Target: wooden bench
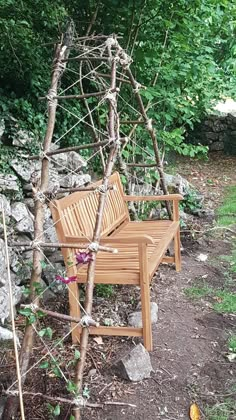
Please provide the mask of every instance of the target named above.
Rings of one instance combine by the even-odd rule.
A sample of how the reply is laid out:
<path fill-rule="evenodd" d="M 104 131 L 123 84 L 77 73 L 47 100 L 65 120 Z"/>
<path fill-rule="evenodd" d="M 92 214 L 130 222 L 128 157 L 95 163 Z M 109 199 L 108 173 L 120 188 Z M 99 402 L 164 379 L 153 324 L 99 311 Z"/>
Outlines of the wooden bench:
<path fill-rule="evenodd" d="M 106 284 L 139 285 L 141 290 L 142 328 L 111 326 L 90 327 L 90 333 L 98 335 L 134 336 L 143 337 L 145 347 L 150 351 L 152 347 L 152 337 L 150 311 L 150 296 L 149 283 L 161 262 L 174 263 L 177 271 L 181 270 L 180 239 L 179 214 L 178 205 L 183 196 L 176 194 L 164 196 L 125 196 L 119 175 L 116 171 L 110 178 L 109 183 L 113 188 L 109 190 L 103 216 L 101 245 L 117 248 L 119 253 L 98 252 L 97 256 L 95 276 L 95 283 Z M 59 241 L 65 243 L 87 244 L 92 238 L 96 217 L 100 192 L 76 192 L 64 198 L 52 202 L 51 209 Z M 143 201 L 154 201 L 167 200 L 173 202 L 173 220 L 130 221 L 127 203 L 129 201 Z M 78 283 L 86 283 L 87 275 L 87 264 L 78 270 L 75 265 L 66 264 L 76 250 L 68 248 L 62 250 L 68 276 L 78 275 Z M 71 316 L 80 317 L 79 296 L 79 289 L 77 283 L 69 283 L 69 300 Z M 81 332 L 81 328 L 72 323 L 73 330 L 72 335 L 73 342 L 78 341 Z M 174 257 L 166 257 L 165 254 L 172 240 L 174 241 Z M 102 181 L 97 181 L 96 186 L 101 185 Z"/>

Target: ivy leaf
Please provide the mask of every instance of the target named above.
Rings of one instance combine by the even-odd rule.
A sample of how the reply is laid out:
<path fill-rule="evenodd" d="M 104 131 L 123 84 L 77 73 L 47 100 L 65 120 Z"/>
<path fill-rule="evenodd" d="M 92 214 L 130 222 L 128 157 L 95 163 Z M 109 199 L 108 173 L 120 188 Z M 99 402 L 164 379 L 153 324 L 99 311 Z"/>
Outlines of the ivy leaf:
<path fill-rule="evenodd" d="M 59 416 L 60 414 L 60 410 L 61 412 L 60 407 L 60 406 L 58 403 L 54 409 L 53 413 L 55 416 Z"/>
<path fill-rule="evenodd" d="M 48 361 L 43 361 L 39 366 L 39 368 L 44 369 L 46 369 L 50 366 L 49 365 Z"/>
<path fill-rule="evenodd" d="M 75 348 L 74 358 L 77 360 L 81 359 L 80 358 L 80 351 L 76 349 Z"/>

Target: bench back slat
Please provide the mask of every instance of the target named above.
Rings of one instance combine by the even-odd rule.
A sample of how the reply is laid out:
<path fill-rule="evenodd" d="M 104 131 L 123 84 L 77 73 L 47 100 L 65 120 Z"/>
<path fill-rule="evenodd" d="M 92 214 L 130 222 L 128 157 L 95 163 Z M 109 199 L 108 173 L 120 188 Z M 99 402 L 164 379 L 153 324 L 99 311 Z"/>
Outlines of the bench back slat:
<path fill-rule="evenodd" d="M 84 237 L 90 240 L 92 239 L 96 220 L 99 201 L 99 197 L 101 193 L 92 191 L 93 192 L 80 191 L 82 192 L 76 192 L 68 196 L 58 200 L 54 200 L 51 206 L 52 213 L 57 233 L 59 230 L 61 234 L 60 236 L 68 235 L 80 237 Z M 117 228 L 123 222 L 129 219 L 129 213 L 124 198 L 124 193 L 119 174 L 120 173 L 116 172 L 109 178 L 109 184 L 114 188 L 108 191 L 102 222 L 102 236 L 106 236 Z M 102 184 L 102 179 L 94 184 L 98 187 Z"/>

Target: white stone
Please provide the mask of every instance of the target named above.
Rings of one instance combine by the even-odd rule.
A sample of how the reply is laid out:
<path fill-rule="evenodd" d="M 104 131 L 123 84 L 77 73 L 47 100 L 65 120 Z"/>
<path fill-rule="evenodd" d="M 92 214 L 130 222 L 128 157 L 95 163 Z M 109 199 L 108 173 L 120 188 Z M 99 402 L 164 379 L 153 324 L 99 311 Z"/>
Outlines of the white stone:
<path fill-rule="evenodd" d="M 128 324 L 133 327 L 140 328 L 142 328 L 142 312 L 140 311 L 136 311 L 128 315 Z M 157 323 L 158 319 L 158 306 L 155 302 L 151 302 L 150 304 L 151 312 L 151 322 L 152 324 Z M 141 309 L 139 304 L 137 308 L 137 309 Z"/>
<path fill-rule="evenodd" d="M 4 328 L 0 326 L 0 342 L 1 340 L 8 341 L 12 341 L 13 339 L 13 335 L 12 331 L 11 331 L 6 328 Z M 16 335 L 16 342 L 19 347 L 20 345 L 20 343 L 18 338 Z"/>

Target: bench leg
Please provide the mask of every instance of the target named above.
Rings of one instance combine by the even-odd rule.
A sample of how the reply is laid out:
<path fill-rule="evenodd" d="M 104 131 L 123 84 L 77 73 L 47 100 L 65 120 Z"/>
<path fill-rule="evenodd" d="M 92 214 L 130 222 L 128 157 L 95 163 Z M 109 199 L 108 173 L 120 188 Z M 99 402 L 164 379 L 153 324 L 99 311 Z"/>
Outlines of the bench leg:
<path fill-rule="evenodd" d="M 175 235 L 174 240 L 174 246 L 175 264 L 176 270 L 177 272 L 181 271 L 181 252 L 180 247 L 181 249 L 180 234 L 180 228 L 178 228 L 178 230 Z"/>
<path fill-rule="evenodd" d="M 77 283 L 73 282 L 68 285 L 69 301 L 70 312 L 70 316 L 76 317 L 80 318 L 81 314 L 79 302 L 79 287 Z M 80 334 L 79 327 L 76 327 L 76 323 L 72 322 L 71 324 L 72 334 L 72 340 L 73 344 L 79 343 L 77 342 L 80 341 Z M 68 277 L 77 275 L 77 270 L 76 266 L 72 265 L 72 266 L 67 267 L 67 275 Z M 68 256 L 67 259 L 68 261 Z"/>
<path fill-rule="evenodd" d="M 150 297 L 149 278 L 148 274 L 147 255 L 147 248 L 146 244 L 140 244 L 139 247 L 140 274 L 140 278 L 141 300 L 142 316 L 143 336 L 144 344 L 145 348 L 149 351 L 153 351 L 152 340 L 152 328 L 151 324 L 150 301 Z"/>

